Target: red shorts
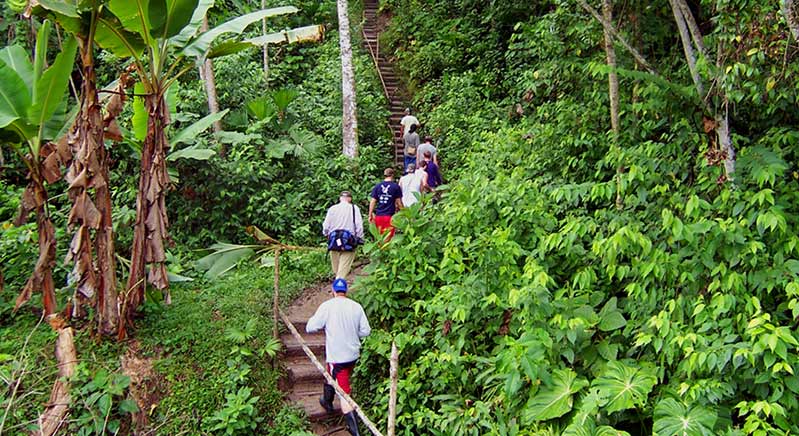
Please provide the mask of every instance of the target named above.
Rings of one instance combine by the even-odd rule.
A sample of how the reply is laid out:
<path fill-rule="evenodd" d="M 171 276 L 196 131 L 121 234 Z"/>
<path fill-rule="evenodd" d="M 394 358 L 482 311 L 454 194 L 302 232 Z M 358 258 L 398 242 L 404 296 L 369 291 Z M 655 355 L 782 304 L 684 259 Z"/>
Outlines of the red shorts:
<path fill-rule="evenodd" d="M 386 233 L 387 229 L 390 233 L 389 240 L 395 235 L 395 229 L 392 224 L 392 216 L 375 216 L 374 222 L 380 234 Z"/>
<path fill-rule="evenodd" d="M 343 391 L 349 395 L 351 393 L 350 378 L 355 362 L 349 362 L 344 364 L 339 364 L 327 363 L 326 366 L 327 372 L 331 374 Z"/>

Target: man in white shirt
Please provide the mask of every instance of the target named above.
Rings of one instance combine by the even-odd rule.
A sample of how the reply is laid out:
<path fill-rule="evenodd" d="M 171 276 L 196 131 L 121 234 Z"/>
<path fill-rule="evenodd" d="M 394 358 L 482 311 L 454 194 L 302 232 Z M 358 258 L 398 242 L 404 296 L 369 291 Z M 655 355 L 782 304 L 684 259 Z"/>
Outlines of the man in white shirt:
<path fill-rule="evenodd" d="M 347 281 L 338 277 L 333 283 L 332 287 L 335 297 L 328 300 L 321 304 L 315 313 L 306 324 L 306 332 L 312 333 L 325 329 L 325 358 L 327 370 L 346 394 L 351 394 L 350 376 L 359 356 L 361 344 L 360 339 L 370 334 L 371 329 L 364 311 L 361 305 L 347 297 Z M 349 432 L 354 436 L 359 436 L 357 421 L 352 406 L 342 399 L 341 407 Z M 323 394 L 319 401 L 322 406 L 330 413 L 334 412 L 333 403 L 335 390 L 331 385 L 325 384 Z"/>
<path fill-rule="evenodd" d="M 437 148 L 432 144 L 432 137 L 426 135 L 423 143 L 418 146 L 417 151 L 417 159 L 416 164 L 418 168 L 423 160 L 426 152 L 431 152 L 432 161 L 437 165 L 439 165 L 439 161 L 437 152 Z"/>
<path fill-rule="evenodd" d="M 364 232 L 362 216 L 358 207 L 352 203 L 352 197 L 350 191 L 343 191 L 340 196 L 340 202 L 328 209 L 323 225 L 323 233 L 328 239 L 328 247 L 330 255 L 333 273 L 336 278 L 347 278 L 356 254 L 356 246 L 362 242 L 364 237 Z M 342 240 L 343 230 L 348 232 L 355 239 L 351 241 Z"/>
<path fill-rule="evenodd" d="M 403 137 L 408 132 L 411 125 L 420 125 L 420 124 L 417 118 L 411 114 L 411 109 L 406 107 L 405 111 L 405 115 L 400 121 L 402 128 Z"/>

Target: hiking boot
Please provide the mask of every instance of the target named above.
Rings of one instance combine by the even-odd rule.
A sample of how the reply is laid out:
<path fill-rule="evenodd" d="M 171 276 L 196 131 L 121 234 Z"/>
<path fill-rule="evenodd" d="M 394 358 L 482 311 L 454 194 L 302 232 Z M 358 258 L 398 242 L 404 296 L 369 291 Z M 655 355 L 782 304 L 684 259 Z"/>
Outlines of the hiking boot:
<path fill-rule="evenodd" d="M 358 428 L 356 416 L 354 411 L 344 415 L 346 426 L 349 432 L 353 436 L 360 436 Z"/>
<path fill-rule="evenodd" d="M 335 392 L 334 388 L 330 385 L 326 384 L 323 387 L 323 394 L 321 398 L 320 396 L 319 402 L 322 407 L 329 413 L 334 413 L 335 409 L 334 408 L 333 403 Z"/>

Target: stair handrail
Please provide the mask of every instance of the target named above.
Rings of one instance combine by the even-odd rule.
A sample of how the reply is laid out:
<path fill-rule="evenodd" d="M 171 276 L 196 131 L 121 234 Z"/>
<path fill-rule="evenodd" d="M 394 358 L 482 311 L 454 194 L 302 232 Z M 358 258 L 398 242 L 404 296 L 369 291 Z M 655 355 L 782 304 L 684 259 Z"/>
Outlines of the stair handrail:
<path fill-rule="evenodd" d="M 342 399 L 346 401 L 351 406 L 374 436 L 383 436 L 372 421 L 368 418 L 361 408 L 339 385 L 333 377 L 329 374 L 302 337 L 296 329 L 288 317 L 282 311 L 278 311 L 282 320 L 294 338 L 300 345 L 307 356 L 324 377 L 327 383 L 332 386 Z"/>

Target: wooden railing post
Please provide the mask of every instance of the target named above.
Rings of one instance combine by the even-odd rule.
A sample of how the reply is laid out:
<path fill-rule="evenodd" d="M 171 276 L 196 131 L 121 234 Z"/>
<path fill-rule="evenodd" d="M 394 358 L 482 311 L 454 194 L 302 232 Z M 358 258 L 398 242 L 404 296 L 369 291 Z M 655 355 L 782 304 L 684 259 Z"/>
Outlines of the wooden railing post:
<path fill-rule="evenodd" d="M 395 342 L 393 340 L 390 359 L 390 380 L 389 405 L 389 410 L 387 428 L 387 436 L 395 436 L 397 394 L 398 376 L 398 350 Z"/>
<path fill-rule="evenodd" d="M 274 282 L 273 305 L 273 338 L 277 341 L 279 338 L 279 331 L 278 327 L 279 323 L 279 262 L 281 250 L 276 248 L 274 258 Z"/>

